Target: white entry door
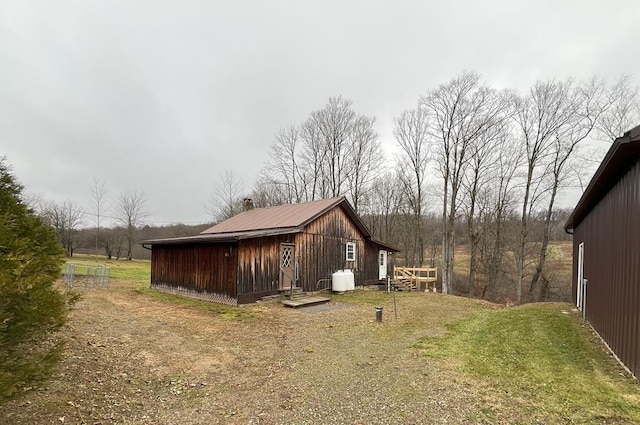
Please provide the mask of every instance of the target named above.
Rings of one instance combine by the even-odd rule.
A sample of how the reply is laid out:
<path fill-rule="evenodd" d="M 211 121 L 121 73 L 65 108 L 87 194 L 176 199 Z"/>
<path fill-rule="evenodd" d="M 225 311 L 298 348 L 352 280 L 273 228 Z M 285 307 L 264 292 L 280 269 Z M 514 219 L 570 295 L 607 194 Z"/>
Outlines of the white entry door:
<path fill-rule="evenodd" d="M 380 250 L 379 253 L 379 279 L 386 279 L 387 277 L 387 251 L 385 250 Z"/>
<path fill-rule="evenodd" d="M 577 308 L 581 311 L 583 311 L 584 303 L 584 242 L 579 244 L 578 254 L 577 269 L 577 283 L 576 302 Z"/>

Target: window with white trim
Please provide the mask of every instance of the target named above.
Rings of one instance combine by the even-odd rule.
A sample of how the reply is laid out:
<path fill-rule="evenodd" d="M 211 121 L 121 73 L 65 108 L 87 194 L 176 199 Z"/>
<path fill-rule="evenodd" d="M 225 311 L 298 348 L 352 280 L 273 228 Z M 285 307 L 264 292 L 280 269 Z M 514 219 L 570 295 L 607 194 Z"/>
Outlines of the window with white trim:
<path fill-rule="evenodd" d="M 352 242 L 348 242 L 347 244 L 346 242 L 346 261 L 355 261 L 356 259 L 356 244 Z"/>

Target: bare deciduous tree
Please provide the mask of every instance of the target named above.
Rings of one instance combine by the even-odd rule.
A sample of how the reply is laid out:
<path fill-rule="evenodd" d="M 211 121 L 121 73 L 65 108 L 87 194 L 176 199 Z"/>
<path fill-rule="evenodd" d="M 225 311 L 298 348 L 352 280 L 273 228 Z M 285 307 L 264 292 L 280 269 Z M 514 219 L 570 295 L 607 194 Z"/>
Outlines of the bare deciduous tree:
<path fill-rule="evenodd" d="M 302 148 L 302 141 L 299 128 L 296 126 L 292 126 L 283 129 L 276 135 L 276 139 L 269 152 L 269 161 L 262 174 L 262 184 L 270 183 L 276 191 L 281 193 L 286 202 L 293 203 L 299 203 L 306 199 L 306 178 L 307 176 L 301 168 L 301 163 L 300 152 Z"/>
<path fill-rule="evenodd" d="M 448 293 L 453 291 L 454 287 L 453 264 L 454 266 L 455 225 L 460 208 L 462 183 L 471 154 L 470 149 L 473 141 L 489 130 L 503 121 L 507 105 L 498 92 L 482 84 L 478 73 L 467 72 L 449 82 L 429 92 L 421 98 L 421 106 L 425 108 L 430 117 L 430 135 L 436 147 L 435 156 L 442 179 L 443 195 L 443 206 L 442 213 L 443 221 L 442 250 L 442 284 L 443 292 Z"/>
<path fill-rule="evenodd" d="M 242 211 L 242 205 L 244 186 L 242 179 L 237 179 L 232 170 L 225 170 L 213 187 L 210 197 L 205 207 L 207 211 L 212 217 L 214 221 L 218 222 L 223 221 L 237 214 Z"/>
<path fill-rule="evenodd" d="M 500 284 L 499 279 L 504 270 L 503 264 L 507 245 L 507 226 L 516 205 L 516 173 L 521 163 L 521 147 L 509 133 L 505 132 L 497 142 L 492 162 L 488 170 L 487 183 L 478 194 L 478 213 L 479 232 L 478 245 L 479 259 L 486 283 L 479 295 L 496 301 L 499 286 L 505 286 Z"/>
<path fill-rule="evenodd" d="M 553 146 L 553 138 L 569 121 L 574 108 L 570 98 L 570 91 L 574 82 L 569 80 L 564 82 L 549 81 L 545 82 L 538 81 L 525 97 L 519 99 L 517 113 L 515 117 L 526 157 L 524 189 L 522 207 L 519 245 L 516 253 L 517 271 L 516 294 L 518 304 L 522 302 L 522 289 L 525 270 L 526 252 L 526 247 L 529 240 L 529 225 L 532 213 L 537 206 L 541 195 L 540 190 L 544 176 L 544 166 Z"/>
<path fill-rule="evenodd" d="M 281 189 L 271 176 L 264 169 L 260 174 L 251 192 L 251 198 L 255 207 L 258 208 L 263 208 L 291 203 L 285 192 Z"/>
<path fill-rule="evenodd" d="M 70 201 L 65 201 L 61 203 L 51 202 L 45 203 L 42 209 L 43 218 L 46 223 L 53 227 L 68 257 L 72 257 L 75 249 L 79 246 L 79 242 L 76 237 L 78 230 L 84 219 L 85 211 L 74 202 Z"/>
<path fill-rule="evenodd" d="M 622 75 L 606 92 L 606 100 L 603 112 L 598 119 L 596 123 L 596 129 L 600 137 L 608 142 L 612 142 L 617 138 L 623 135 L 623 133 L 636 125 L 640 122 L 640 88 L 634 82 L 632 77 L 628 75 Z"/>
<path fill-rule="evenodd" d="M 577 84 L 569 94 L 569 100 L 573 105 L 570 118 L 554 135 L 552 139 L 553 143 L 548 163 L 545 168 L 544 184 L 547 202 L 544 217 L 540 248 L 537 264 L 529 288 L 529 295 L 531 299 L 542 300 L 548 288 L 544 285 L 539 289 L 540 280 L 548 284 L 548 280 L 543 278 L 542 274 L 546 259 L 553 213 L 558 192 L 575 177 L 571 172 L 574 168 L 569 166 L 581 144 L 589 137 L 604 110 L 603 102 L 604 86 L 602 81 L 595 78 L 584 83 Z"/>
<path fill-rule="evenodd" d="M 393 244 L 398 242 L 398 238 L 397 233 L 401 224 L 400 217 L 401 205 L 403 201 L 402 187 L 400 181 L 394 173 L 387 171 L 386 173 L 376 178 L 368 195 L 368 199 L 366 210 L 363 215 L 364 220 L 377 239 Z"/>
<path fill-rule="evenodd" d="M 322 163 L 323 187 L 323 197 L 335 197 L 344 193 L 346 183 L 349 171 L 349 156 L 351 148 L 351 138 L 356 115 L 352 108 L 352 102 L 341 97 L 332 97 L 323 109 L 312 112 L 308 121 L 310 126 L 314 127 L 318 130 L 324 154 Z"/>
<path fill-rule="evenodd" d="M 422 108 L 403 111 L 400 117 L 394 119 L 393 134 L 402 152 L 396 159 L 400 171 L 399 176 L 403 186 L 407 204 L 411 211 L 414 240 L 414 246 L 411 252 L 407 252 L 407 262 L 413 266 L 422 266 L 424 257 L 424 239 L 423 218 L 425 197 L 424 189 L 430 152 L 430 147 L 428 139 L 428 115 L 426 110 Z"/>
<path fill-rule="evenodd" d="M 498 189 L 500 191 L 500 185 L 509 184 L 511 179 L 503 183 L 502 179 L 508 177 L 502 174 L 508 172 L 503 167 L 506 157 L 504 149 L 506 148 L 508 135 L 507 120 L 507 114 L 499 125 L 487 128 L 486 132 L 479 134 L 470 145 L 470 160 L 462 184 L 464 189 L 463 204 L 467 227 L 467 233 L 469 240 L 469 267 L 468 288 L 471 292 L 476 285 L 476 276 L 479 266 L 479 257 L 480 240 L 483 235 L 480 227 L 485 215 L 493 206 L 487 205 L 489 200 L 501 201 L 499 192 L 496 200 L 488 194 L 494 192 L 496 180 L 500 182 Z"/>
<path fill-rule="evenodd" d="M 113 258 L 119 259 L 122 253 L 122 247 L 125 233 L 124 229 L 120 228 L 106 228 L 101 232 L 100 239 L 100 245 L 104 248 L 106 256 L 109 260 Z"/>
<path fill-rule="evenodd" d="M 269 162 L 261 172 L 260 183 L 262 193 L 271 193 L 288 203 L 309 201 L 348 194 L 356 210 L 360 209 L 360 200 L 366 193 L 377 171 L 376 162 L 380 149 L 377 133 L 373 129 L 374 119 L 356 114 L 352 107 L 352 102 L 341 97 L 332 97 L 324 108 L 311 112 L 310 116 L 299 126 L 291 126 L 279 132 L 271 149 Z"/>
<path fill-rule="evenodd" d="M 302 173 L 306 177 L 304 185 L 305 187 L 305 201 L 311 201 L 326 197 L 326 188 L 328 184 L 325 177 L 326 173 L 324 163 L 326 155 L 325 146 L 320 130 L 311 119 L 307 119 L 301 126 L 303 140 L 303 144 L 301 152 Z"/>
<path fill-rule="evenodd" d="M 101 179 L 94 177 L 91 186 L 90 184 L 91 198 L 90 202 L 94 217 L 96 226 L 95 245 L 96 254 L 98 252 L 99 246 L 101 223 L 101 219 L 108 210 L 104 203 L 104 198 L 107 192 L 105 184 Z"/>
<path fill-rule="evenodd" d="M 380 162 L 378 137 L 373 129 L 374 119 L 357 114 L 349 101 L 340 97 L 332 98 L 322 109 L 312 112 L 301 124 L 284 129 L 276 136 L 269 160 L 253 190 L 253 198 L 260 206 L 307 201 L 346 194 L 377 236 L 400 245 L 409 265 L 423 265 L 427 249 L 432 263 L 437 256 L 432 249 L 434 237 L 440 238 L 443 292 L 453 292 L 455 286 L 453 270 L 456 243 L 468 237 L 470 246 L 469 287 L 475 287 L 488 297 L 516 295 L 518 302 L 523 302 L 523 294 L 533 300 L 545 293 L 545 257 L 552 227 L 557 225 L 553 218 L 556 200 L 562 190 L 573 183 L 585 161 L 578 161 L 584 140 L 597 132 L 610 141 L 639 121 L 638 90 L 629 77 L 623 77 L 607 90 L 598 79 L 577 84 L 573 80 L 537 82 L 525 96 L 518 96 L 486 86 L 475 72 L 466 72 L 446 83 L 432 89 L 420 98 L 417 109 L 405 112 L 394 120 L 393 134 L 400 149 L 393 177 L 375 178 Z M 441 207 L 438 220 L 429 213 L 428 193 Z M 428 231 L 435 226 L 442 226 L 438 231 Z"/>
<path fill-rule="evenodd" d="M 379 173 L 379 160 L 381 147 L 378 140 L 378 136 L 372 127 L 376 119 L 363 116 L 358 116 L 355 120 L 351 129 L 350 142 L 351 146 L 347 160 L 349 169 L 347 173 L 347 183 L 349 195 L 355 210 L 358 214 L 361 206 L 361 200 L 367 193 L 370 188 L 373 181 Z"/>
<path fill-rule="evenodd" d="M 136 236 L 136 232 L 143 223 L 148 213 L 145 209 L 146 200 L 143 192 L 133 191 L 135 192 L 126 192 L 121 194 L 117 206 L 117 212 L 116 216 L 120 226 L 124 229 L 124 233 L 127 244 L 127 259 L 132 260 L 132 251 Z"/>
<path fill-rule="evenodd" d="M 525 153 L 523 196 L 519 243 L 516 254 L 517 268 L 516 294 L 518 303 L 522 303 L 522 293 L 527 261 L 527 246 L 531 239 L 530 230 L 530 222 L 535 211 L 541 208 L 549 214 L 553 209 L 558 191 L 562 183 L 578 145 L 588 137 L 602 113 L 602 82 L 595 79 L 583 84 L 577 84 L 571 79 L 563 81 L 555 81 L 537 82 L 526 97 L 520 99 L 516 119 L 518 129 Z M 542 243 L 540 254 L 535 266 L 535 270 L 531 283 L 529 293 L 534 292 L 545 262 L 548 237 L 548 219 L 539 238 Z"/>

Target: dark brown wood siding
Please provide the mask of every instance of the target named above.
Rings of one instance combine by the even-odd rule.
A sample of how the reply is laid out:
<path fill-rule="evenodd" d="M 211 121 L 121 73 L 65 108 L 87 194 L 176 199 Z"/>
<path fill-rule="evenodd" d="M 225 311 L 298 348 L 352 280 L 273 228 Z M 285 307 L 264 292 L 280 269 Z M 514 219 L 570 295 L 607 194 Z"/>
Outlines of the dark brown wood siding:
<path fill-rule="evenodd" d="M 206 293 L 226 296 L 232 298 L 237 298 L 237 249 L 235 244 L 192 244 L 190 245 L 154 245 L 152 251 L 151 282 L 152 286 L 160 286 L 166 288 L 180 289 L 187 292 Z"/>
<path fill-rule="evenodd" d="M 317 283 L 322 279 L 331 279 L 333 273 L 339 270 L 348 269 L 353 270 L 356 285 L 361 285 L 372 279 L 377 279 L 377 253 L 372 257 L 373 248 L 369 246 L 370 242 L 365 239 L 360 231 L 346 213 L 340 207 L 336 207 L 315 220 L 306 226 L 303 233 L 296 235 L 296 253 L 300 268 L 300 285 L 307 291 L 330 287 L 330 282 Z M 349 241 L 356 244 L 356 261 L 346 261 L 346 245 Z M 375 267 L 370 267 L 373 261 Z"/>
<path fill-rule="evenodd" d="M 214 294 L 229 297 L 239 304 L 254 301 L 265 295 L 278 293 L 280 286 L 280 248 L 283 243 L 295 243 L 295 259 L 299 273 L 298 285 L 309 291 L 332 287 L 330 280 L 317 284 L 322 279 L 331 279 L 333 272 L 348 269 L 353 271 L 356 285 L 372 283 L 378 280 L 378 262 L 380 246 L 366 238 L 341 206 L 336 206 L 307 225 L 302 233 L 246 239 L 234 243 L 170 244 L 157 244 L 153 246 L 152 259 L 152 285 L 161 289 L 187 292 L 193 294 Z M 350 242 L 356 244 L 356 261 L 346 261 L 346 244 Z M 224 303 L 230 300 L 214 298 Z"/>
<path fill-rule="evenodd" d="M 371 241 L 368 241 L 366 246 L 365 261 L 365 284 L 377 282 L 379 279 L 379 254 L 380 250 L 385 250 L 387 249 Z M 387 252 L 387 275 L 393 275 L 393 271 L 394 257 L 393 253 Z"/>
<path fill-rule="evenodd" d="M 586 318 L 625 365 L 638 377 L 640 372 L 640 163 L 636 163 L 613 187 L 574 229 L 573 245 L 574 251 L 573 296 L 576 302 L 578 246 L 584 242 L 584 278 L 588 280 L 586 302 Z"/>
<path fill-rule="evenodd" d="M 260 293 L 277 293 L 279 287 L 280 259 L 280 247 L 281 243 L 293 242 L 295 235 L 286 235 L 282 236 L 273 236 L 239 241 L 238 248 L 238 288 L 239 294 Z"/>

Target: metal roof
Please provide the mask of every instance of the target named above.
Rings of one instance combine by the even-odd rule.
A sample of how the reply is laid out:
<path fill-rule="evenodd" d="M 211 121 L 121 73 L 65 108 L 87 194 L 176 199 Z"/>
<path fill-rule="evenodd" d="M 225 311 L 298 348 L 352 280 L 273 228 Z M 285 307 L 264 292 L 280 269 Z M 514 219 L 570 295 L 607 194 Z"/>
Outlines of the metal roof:
<path fill-rule="evenodd" d="M 272 236 L 298 233 L 303 231 L 303 228 L 295 227 L 290 228 L 270 229 L 265 230 L 238 232 L 232 232 L 213 234 L 202 234 L 194 236 L 145 240 L 140 242 L 141 245 L 166 245 L 192 243 L 192 244 L 209 243 L 218 243 L 235 242 L 239 240 L 255 238 L 267 236 Z"/>
<path fill-rule="evenodd" d="M 296 227 L 303 227 L 318 217 L 337 205 L 342 204 L 349 205 L 344 196 L 329 199 L 311 202 L 296 204 L 289 204 L 266 208 L 253 209 L 248 211 L 243 212 L 201 232 L 201 235 L 252 231 L 258 230 L 287 228 Z M 352 214 L 347 213 L 355 216 L 355 212 L 349 207 L 344 209 L 350 209 Z M 364 233 L 368 235 L 368 230 L 360 228 Z M 359 228 L 364 225 L 361 222 Z"/>
<path fill-rule="evenodd" d="M 640 125 L 628 131 L 621 137 L 615 140 L 593 177 L 572 213 L 565 224 L 565 230 L 569 233 L 578 225 L 609 191 L 627 172 L 640 158 Z"/>
<path fill-rule="evenodd" d="M 376 240 L 371 239 L 371 234 L 367 227 L 344 196 L 298 204 L 289 204 L 266 208 L 255 209 L 243 212 L 202 232 L 197 236 L 174 238 L 147 240 L 139 242 L 143 245 L 160 245 L 194 243 L 215 243 L 234 242 L 240 240 L 267 236 L 282 235 L 303 232 L 305 226 L 336 206 L 340 206 L 355 224 L 365 238 L 370 240 L 374 243 L 391 251 L 399 252 L 399 249 Z"/>

